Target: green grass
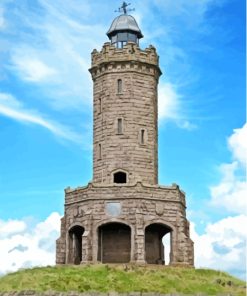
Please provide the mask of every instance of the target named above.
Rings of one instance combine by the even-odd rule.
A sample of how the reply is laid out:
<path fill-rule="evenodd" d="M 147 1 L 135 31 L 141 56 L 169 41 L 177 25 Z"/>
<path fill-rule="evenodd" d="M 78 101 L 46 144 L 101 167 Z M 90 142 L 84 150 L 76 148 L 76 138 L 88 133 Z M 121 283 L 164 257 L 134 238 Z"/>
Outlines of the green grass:
<path fill-rule="evenodd" d="M 82 292 L 91 291 L 108 292 L 112 291 L 121 292 L 140 292 L 177 293 L 189 294 L 200 293 L 204 293 L 208 295 L 226 294 L 237 295 L 245 295 L 245 282 L 233 277 L 226 273 L 218 271 L 205 269 L 195 269 L 168 267 L 157 267 L 151 266 L 143 267 L 139 267 L 132 265 L 93 265 L 89 266 L 63 266 L 36 268 L 23 270 L 0 277 L 0 292 L 31 290 L 40 292 L 49 291 L 75 291 Z"/>

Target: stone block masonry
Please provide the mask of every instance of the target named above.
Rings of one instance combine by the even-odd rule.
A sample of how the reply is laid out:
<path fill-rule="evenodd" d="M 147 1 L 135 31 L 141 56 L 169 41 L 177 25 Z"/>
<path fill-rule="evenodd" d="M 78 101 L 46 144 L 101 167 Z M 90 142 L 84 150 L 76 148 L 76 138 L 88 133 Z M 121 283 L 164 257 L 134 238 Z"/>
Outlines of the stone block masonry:
<path fill-rule="evenodd" d="M 194 266 L 193 243 L 190 238 L 189 229 L 189 222 L 186 217 L 185 195 L 177 185 L 167 186 L 158 186 L 158 84 L 161 73 L 159 66 L 159 57 L 155 48 L 151 45 L 143 51 L 139 46 L 139 40 L 143 36 L 134 18 L 125 13 L 114 20 L 108 34 L 111 41 L 104 44 L 101 51 L 93 50 L 91 57 L 91 66 L 90 71 L 93 82 L 93 180 L 86 186 L 73 189 L 69 188 L 65 189 L 65 205 L 64 216 L 61 221 L 61 235 L 56 244 L 56 264 L 118 263 L 155 264 L 167 264 L 165 253 L 168 254 L 163 242 L 163 238 L 170 237 L 169 265 Z"/>

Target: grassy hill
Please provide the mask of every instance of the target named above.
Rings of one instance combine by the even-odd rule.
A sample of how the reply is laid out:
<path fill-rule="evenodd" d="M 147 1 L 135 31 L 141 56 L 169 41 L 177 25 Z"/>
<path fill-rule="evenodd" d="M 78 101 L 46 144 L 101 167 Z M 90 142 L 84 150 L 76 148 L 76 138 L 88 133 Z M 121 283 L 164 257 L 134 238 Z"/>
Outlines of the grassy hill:
<path fill-rule="evenodd" d="M 208 295 L 226 294 L 235 295 L 245 295 L 245 282 L 233 277 L 226 273 L 218 271 L 205 269 L 190 269 L 170 267 L 159 267 L 155 266 L 140 267 L 129 265 L 94 265 L 90 266 L 63 266 L 36 268 L 23 270 L 0 277 L 0 292 L 31 290 L 42 292 L 47 291 L 57 291 L 61 292 L 70 291 L 84 292 L 88 291 L 111 292 L 109 291 L 124 292 L 156 292 L 164 294 L 167 293 L 180 293 L 187 294 L 204 293 Z"/>

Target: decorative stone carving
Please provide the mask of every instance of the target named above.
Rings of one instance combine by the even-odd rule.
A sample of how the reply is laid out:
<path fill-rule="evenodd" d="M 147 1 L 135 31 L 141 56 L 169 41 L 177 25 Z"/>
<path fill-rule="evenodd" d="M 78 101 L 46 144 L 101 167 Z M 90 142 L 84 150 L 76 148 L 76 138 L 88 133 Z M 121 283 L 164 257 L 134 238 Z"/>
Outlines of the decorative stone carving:
<path fill-rule="evenodd" d="M 156 211 L 157 215 L 162 216 L 164 213 L 164 205 L 160 203 L 156 204 Z"/>

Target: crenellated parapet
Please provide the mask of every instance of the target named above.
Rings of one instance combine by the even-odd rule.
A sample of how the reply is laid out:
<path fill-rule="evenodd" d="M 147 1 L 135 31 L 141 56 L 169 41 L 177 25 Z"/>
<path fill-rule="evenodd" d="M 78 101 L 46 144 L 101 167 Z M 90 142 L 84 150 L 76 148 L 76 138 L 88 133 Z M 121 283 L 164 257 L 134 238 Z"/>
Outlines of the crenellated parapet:
<path fill-rule="evenodd" d="M 155 47 L 151 45 L 143 51 L 135 42 L 129 42 L 122 48 L 117 48 L 108 42 L 103 45 L 101 52 L 98 52 L 95 48 L 91 54 L 92 62 L 91 69 L 89 70 L 92 75 L 93 79 L 103 73 L 110 71 L 113 72 L 114 68 L 120 70 L 122 69 L 132 71 L 142 71 L 142 73 L 152 74 L 159 77 L 162 73 L 159 67 L 159 57 L 157 54 Z"/>

